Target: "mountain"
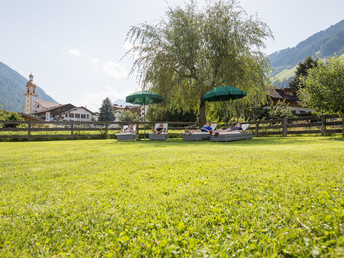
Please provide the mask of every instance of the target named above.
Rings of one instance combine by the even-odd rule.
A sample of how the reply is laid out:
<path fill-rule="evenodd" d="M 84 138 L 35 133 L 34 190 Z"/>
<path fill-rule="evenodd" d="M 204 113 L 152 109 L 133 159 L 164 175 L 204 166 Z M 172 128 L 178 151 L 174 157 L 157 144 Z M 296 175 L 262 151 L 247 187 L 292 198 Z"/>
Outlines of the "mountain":
<path fill-rule="evenodd" d="M 132 106 L 133 104 L 125 102 L 125 101 L 121 99 L 118 99 L 112 103 L 114 104 L 125 107 L 126 106 Z"/>
<path fill-rule="evenodd" d="M 344 53 L 344 19 L 336 24 L 331 26 L 325 30 L 319 32 L 311 36 L 305 40 L 299 43 L 296 47 L 284 49 L 279 51 L 275 52 L 268 56 L 273 70 L 271 77 L 276 76 L 276 74 L 278 79 L 283 79 L 288 80 L 288 78 L 284 77 L 286 73 L 285 70 L 292 70 L 299 62 L 303 62 L 307 57 L 312 56 L 316 59 L 318 58 L 321 59 L 329 57 L 335 54 L 339 56 Z M 282 72 L 284 75 L 279 74 Z"/>
<path fill-rule="evenodd" d="M 24 77 L 14 70 L 8 66 L 1 62 L 0 63 L 0 101 L 1 109 L 10 111 L 15 112 L 23 112 L 24 99 L 25 87 L 28 79 Z M 57 103 L 54 99 L 45 93 L 42 89 L 37 86 L 36 91 L 38 98 L 44 100 Z"/>

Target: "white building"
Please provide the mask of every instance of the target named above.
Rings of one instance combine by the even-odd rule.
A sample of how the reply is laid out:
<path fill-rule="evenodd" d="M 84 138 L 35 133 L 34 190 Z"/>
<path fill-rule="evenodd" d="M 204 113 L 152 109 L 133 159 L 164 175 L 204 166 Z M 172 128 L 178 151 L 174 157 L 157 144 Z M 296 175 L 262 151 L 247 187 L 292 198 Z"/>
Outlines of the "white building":
<path fill-rule="evenodd" d="M 75 121 L 88 122 L 93 121 L 92 116 L 93 118 L 94 113 L 85 107 L 76 107 L 71 104 L 59 104 L 43 100 L 38 99 L 36 93 L 36 85 L 33 81 L 33 76 L 31 73 L 29 76 L 29 80 L 26 85 L 25 99 L 24 110 L 24 114 L 31 115 L 47 121 Z"/>

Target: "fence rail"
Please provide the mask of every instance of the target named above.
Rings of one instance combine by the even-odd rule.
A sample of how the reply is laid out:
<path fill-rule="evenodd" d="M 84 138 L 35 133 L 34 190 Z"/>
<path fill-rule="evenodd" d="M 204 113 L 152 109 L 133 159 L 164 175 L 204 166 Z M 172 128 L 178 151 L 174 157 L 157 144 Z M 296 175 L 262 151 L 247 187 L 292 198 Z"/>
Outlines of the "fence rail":
<path fill-rule="evenodd" d="M 128 124 L 128 122 L 88 122 L 54 121 L 0 121 L 0 140 L 9 140 L 22 139 L 26 140 L 45 139 L 70 139 L 87 138 L 91 139 L 108 138 L 114 138 L 116 133 L 119 132 L 123 125 Z M 337 115 L 323 115 L 321 116 L 313 116 L 267 120 L 261 120 L 246 122 L 250 124 L 249 130 L 257 137 L 264 136 L 283 136 L 299 134 L 299 135 L 310 134 L 315 134 L 326 135 L 336 133 L 344 133 L 344 121 Z M 169 127 L 169 134 L 175 137 L 181 137 L 181 131 L 186 128 L 198 128 L 197 122 L 167 122 Z M 148 133 L 153 127 L 156 122 L 133 122 L 136 126 L 137 133 L 141 138 L 148 137 Z"/>
<path fill-rule="evenodd" d="M 341 117 L 336 114 L 332 115 L 310 116 L 291 118 L 286 117 L 282 119 L 266 120 L 259 120 L 251 122 L 247 122 L 251 125 L 249 130 L 253 132 L 256 137 L 274 135 L 279 135 L 283 136 L 299 134 L 320 134 L 323 136 L 330 134 L 337 133 L 344 133 L 344 123 Z"/>
<path fill-rule="evenodd" d="M 90 139 L 109 138 L 114 138 L 116 133 L 120 131 L 122 127 L 130 122 L 86 122 L 52 121 L 0 121 L 0 140 L 11 139 L 9 140 L 20 139 L 32 140 L 37 139 L 69 139 L 86 138 Z M 131 123 L 136 124 L 136 132 L 141 138 L 148 137 L 148 133 L 154 126 L 156 122 L 133 122 Z M 197 123 L 193 122 L 168 122 L 170 132 L 183 130 L 186 128 L 197 128 Z"/>

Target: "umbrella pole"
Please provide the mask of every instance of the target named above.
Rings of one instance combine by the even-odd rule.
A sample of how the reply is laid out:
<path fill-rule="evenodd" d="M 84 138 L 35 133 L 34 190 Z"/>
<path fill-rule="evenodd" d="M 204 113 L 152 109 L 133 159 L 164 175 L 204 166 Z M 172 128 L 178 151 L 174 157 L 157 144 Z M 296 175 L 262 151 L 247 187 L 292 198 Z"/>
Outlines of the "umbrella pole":
<path fill-rule="evenodd" d="M 224 108 L 224 113 L 223 122 L 226 123 L 225 119 L 226 113 L 226 105 L 224 104 L 226 104 L 224 100 L 223 110 Z"/>
<path fill-rule="evenodd" d="M 146 123 L 145 118 L 145 105 L 143 105 L 144 119 L 144 141 L 146 139 L 145 130 L 145 121 Z"/>

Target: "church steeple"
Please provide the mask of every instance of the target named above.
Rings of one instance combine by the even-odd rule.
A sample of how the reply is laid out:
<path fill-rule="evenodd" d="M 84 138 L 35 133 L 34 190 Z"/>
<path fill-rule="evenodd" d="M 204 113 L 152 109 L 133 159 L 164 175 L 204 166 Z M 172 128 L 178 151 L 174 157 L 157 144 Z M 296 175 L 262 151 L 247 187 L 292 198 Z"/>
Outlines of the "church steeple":
<path fill-rule="evenodd" d="M 29 80 L 26 85 L 26 93 L 24 94 L 25 98 L 24 106 L 24 110 L 23 110 L 25 114 L 30 114 L 35 112 L 36 110 L 36 100 L 37 96 L 35 90 L 36 92 L 36 85 L 33 81 L 33 77 L 32 72 L 29 76 Z"/>

